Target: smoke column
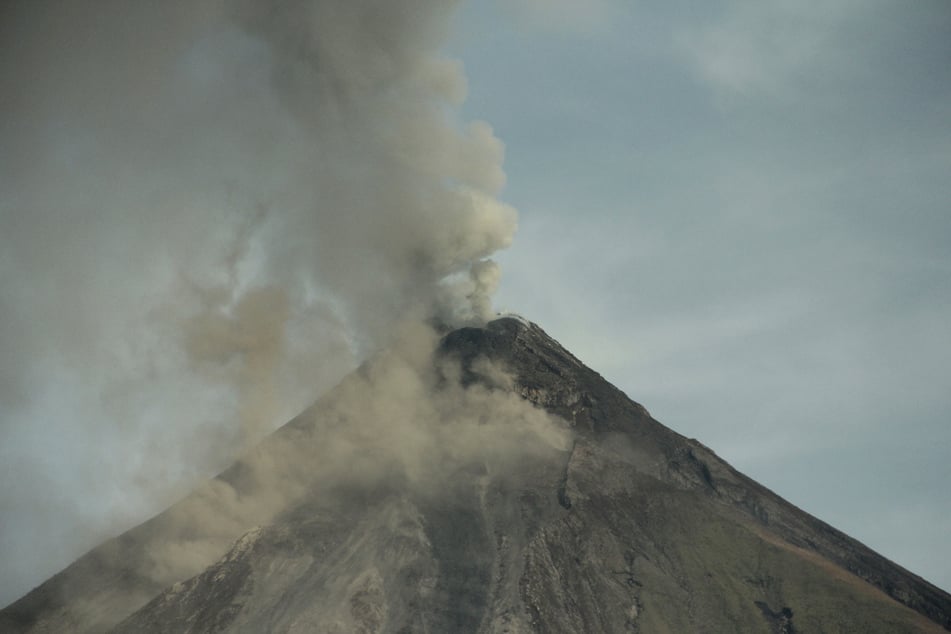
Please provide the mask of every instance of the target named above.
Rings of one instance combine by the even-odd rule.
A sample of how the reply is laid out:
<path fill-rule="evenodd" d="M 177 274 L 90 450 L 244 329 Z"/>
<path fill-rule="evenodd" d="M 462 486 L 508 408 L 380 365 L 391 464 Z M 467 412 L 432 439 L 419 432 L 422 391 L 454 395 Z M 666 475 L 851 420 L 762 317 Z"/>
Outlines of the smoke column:
<path fill-rule="evenodd" d="M 467 91 L 461 65 L 439 54 L 455 2 L 444 0 L 332 0 L 268 2 L 213 0 L 84 3 L 36 0 L 5 3 L 0 10 L 0 552 L 0 604 L 6 604 L 104 538 L 158 510 L 310 402 L 372 352 L 390 343 L 395 325 L 416 319 L 456 325 L 486 319 L 499 272 L 490 254 L 511 244 L 517 214 L 497 199 L 504 182 L 501 145 L 486 123 L 460 121 L 456 112 Z"/>

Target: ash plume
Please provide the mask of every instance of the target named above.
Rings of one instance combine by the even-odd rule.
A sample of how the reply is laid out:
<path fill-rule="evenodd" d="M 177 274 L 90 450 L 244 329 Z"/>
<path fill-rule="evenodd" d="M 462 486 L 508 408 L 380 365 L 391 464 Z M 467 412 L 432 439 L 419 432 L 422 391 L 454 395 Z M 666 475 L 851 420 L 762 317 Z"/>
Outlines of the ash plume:
<path fill-rule="evenodd" d="M 164 514 L 165 530 L 145 545 L 146 556 L 138 571 L 165 586 L 195 575 L 223 555 L 249 528 L 268 525 L 278 514 L 307 498 L 318 498 L 321 504 L 352 504 L 338 490 L 399 488 L 404 494 L 448 501 L 454 493 L 454 477 L 474 469 L 489 478 L 516 472 L 530 460 L 564 454 L 571 446 L 572 433 L 565 421 L 552 416 L 515 393 L 508 372 L 482 356 L 471 365 L 480 381 L 464 385 L 460 359 L 438 355 L 439 334 L 429 325 L 409 319 L 396 326 L 389 347 L 366 362 L 293 422 L 248 452 L 220 478 L 207 482 Z"/>
<path fill-rule="evenodd" d="M 462 122 L 456 112 L 467 92 L 462 67 L 439 53 L 454 0 L 333 0 L 270 2 L 227 0 L 80 3 L 41 0 L 5 4 L 0 11 L 0 313 L 0 560 L 4 561 L 0 603 L 6 603 L 104 537 L 167 504 L 302 408 L 373 352 L 394 342 L 396 324 L 429 321 L 456 324 L 485 320 L 499 273 L 490 255 L 511 244 L 517 213 L 497 198 L 504 184 L 502 145 L 485 122 Z"/>

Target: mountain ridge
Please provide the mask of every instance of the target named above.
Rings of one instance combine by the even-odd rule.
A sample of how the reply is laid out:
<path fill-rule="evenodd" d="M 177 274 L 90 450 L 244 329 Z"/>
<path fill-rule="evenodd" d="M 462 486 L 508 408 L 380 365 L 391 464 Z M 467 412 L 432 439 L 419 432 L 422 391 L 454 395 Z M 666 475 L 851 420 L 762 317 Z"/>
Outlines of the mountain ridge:
<path fill-rule="evenodd" d="M 770 510 L 774 510 L 772 521 L 774 528 L 778 519 L 785 540 L 795 546 L 814 550 L 895 599 L 920 611 L 951 631 L 951 598 L 938 587 L 879 555 L 861 543 L 783 499 L 772 491 L 736 470 L 698 440 L 682 436 L 653 419 L 647 410 L 585 365 L 533 323 L 504 318 L 491 323 L 487 329 L 460 329 L 447 337 L 447 347 L 466 350 L 465 342 L 448 342 L 456 338 L 501 336 L 501 341 L 475 346 L 479 351 L 513 366 L 523 365 L 514 372 L 520 377 L 529 377 L 522 394 L 525 398 L 572 420 L 575 428 L 615 431 L 611 423 L 618 420 L 630 421 L 640 416 L 651 431 L 684 443 L 667 454 L 668 463 L 687 481 L 708 487 L 730 499 L 747 513 L 765 524 L 770 524 Z M 538 386 L 552 387 L 562 376 L 557 364 L 546 358 L 540 366 L 527 367 L 517 361 L 534 357 L 516 352 L 522 339 L 528 352 L 547 348 L 554 351 L 556 359 L 570 359 L 572 364 L 595 385 L 600 381 L 611 396 L 630 403 L 630 411 L 619 414 L 590 403 L 574 402 L 573 395 L 583 390 L 568 391 L 554 400 L 544 396 Z M 803 525 L 829 537 L 829 543 L 818 544 L 799 534 Z M 750 488 L 758 497 L 736 496 L 738 484 Z M 855 557 L 847 557 L 836 551 L 845 544 L 856 550 Z M 775 512 L 784 508 L 795 511 L 791 516 Z M 464 361 L 472 361 L 472 350 L 463 353 Z M 712 476 L 711 465 L 715 465 L 717 477 Z M 943 606 L 939 607 L 931 602 L 932 597 Z M 892 575 L 897 576 L 901 581 L 894 581 Z M 547 368 L 552 374 L 545 376 Z"/>
<path fill-rule="evenodd" d="M 449 401 L 489 402 L 524 417 L 535 414 L 512 409 L 511 394 L 556 418 L 567 441 L 510 453 L 510 441 L 499 454 L 466 453 L 439 470 L 438 486 L 413 480 L 412 469 L 376 465 L 382 455 L 355 454 L 346 478 L 305 460 L 274 467 L 268 456 L 332 441 L 349 424 L 331 394 L 291 421 L 245 458 L 172 508 L 93 550 L 0 613 L 3 631 L 231 631 L 724 631 L 951 631 L 951 596 L 791 504 L 732 468 L 701 443 L 670 430 L 532 323 L 505 316 L 484 326 L 455 329 L 434 343 L 435 390 L 449 390 Z M 155 572 L 153 560 L 168 561 L 169 544 L 183 547 L 185 566 Z M 357 372 L 372 385 L 372 366 Z M 378 468 L 378 475 L 362 479 L 354 475 Z M 204 524 L 204 512 L 217 518 Z"/>

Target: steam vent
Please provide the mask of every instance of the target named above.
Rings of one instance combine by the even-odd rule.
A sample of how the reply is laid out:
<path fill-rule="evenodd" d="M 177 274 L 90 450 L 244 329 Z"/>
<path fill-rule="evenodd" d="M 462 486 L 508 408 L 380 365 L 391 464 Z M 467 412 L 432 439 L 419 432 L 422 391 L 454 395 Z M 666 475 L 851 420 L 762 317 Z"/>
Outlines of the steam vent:
<path fill-rule="evenodd" d="M 421 360 L 395 355 L 371 361 L 221 475 L 154 518 L 104 543 L 0 613 L 1 632 L 432 632 L 786 632 L 937 632 L 951 630 L 951 596 L 739 474 L 701 443 L 671 431 L 530 322 L 506 316 L 480 328 L 462 328 L 433 339 L 433 352 Z"/>

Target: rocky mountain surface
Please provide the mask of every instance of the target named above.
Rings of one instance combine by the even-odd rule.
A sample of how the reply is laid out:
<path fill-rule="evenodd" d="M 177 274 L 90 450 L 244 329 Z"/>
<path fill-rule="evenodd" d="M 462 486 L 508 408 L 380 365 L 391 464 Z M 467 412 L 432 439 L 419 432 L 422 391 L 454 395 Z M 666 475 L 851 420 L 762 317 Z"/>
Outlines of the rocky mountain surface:
<path fill-rule="evenodd" d="M 386 401 L 378 407 L 353 408 L 346 395 L 374 382 L 374 367 L 367 366 L 216 479 L 158 516 L 97 548 L 0 613 L 1 632 L 753 632 L 934 632 L 951 630 L 951 596 L 806 513 L 741 474 L 700 443 L 669 430 L 530 322 L 503 317 L 482 328 L 464 328 L 445 334 L 428 363 L 434 368 L 432 388 L 445 435 L 424 452 L 401 436 L 386 437 L 386 427 L 373 428 L 364 441 L 350 433 L 361 417 L 387 418 L 416 403 Z M 447 420 L 474 413 L 475 424 L 456 428 Z M 506 436 L 509 416 L 524 433 Z"/>

